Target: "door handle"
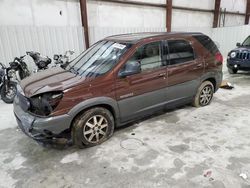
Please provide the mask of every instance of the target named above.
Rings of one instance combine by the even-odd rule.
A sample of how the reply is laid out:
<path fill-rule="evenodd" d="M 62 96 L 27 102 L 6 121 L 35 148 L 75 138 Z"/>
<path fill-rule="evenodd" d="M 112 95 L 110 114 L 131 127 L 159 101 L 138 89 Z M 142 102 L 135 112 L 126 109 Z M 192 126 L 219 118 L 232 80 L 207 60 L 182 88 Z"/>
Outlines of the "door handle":
<path fill-rule="evenodd" d="M 158 77 L 165 77 L 166 75 L 166 73 L 162 73 L 158 74 Z"/>
<path fill-rule="evenodd" d="M 203 65 L 204 64 L 200 64 L 196 65 L 196 66 L 192 68 L 193 70 L 200 69 Z"/>

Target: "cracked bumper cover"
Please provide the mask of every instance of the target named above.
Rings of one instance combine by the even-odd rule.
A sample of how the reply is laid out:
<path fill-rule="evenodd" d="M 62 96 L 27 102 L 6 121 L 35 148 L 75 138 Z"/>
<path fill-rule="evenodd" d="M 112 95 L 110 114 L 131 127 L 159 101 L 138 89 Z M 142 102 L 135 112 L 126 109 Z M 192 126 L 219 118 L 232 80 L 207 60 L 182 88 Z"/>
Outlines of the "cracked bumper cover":
<path fill-rule="evenodd" d="M 71 118 L 68 114 L 64 115 L 51 117 L 46 117 L 44 118 L 35 116 L 23 110 L 20 105 L 18 97 L 16 97 L 13 105 L 14 109 L 14 112 L 18 125 L 23 132 L 28 136 L 32 138 L 37 141 L 44 142 L 51 142 L 55 141 L 60 138 L 60 134 L 64 131 L 70 128 Z"/>

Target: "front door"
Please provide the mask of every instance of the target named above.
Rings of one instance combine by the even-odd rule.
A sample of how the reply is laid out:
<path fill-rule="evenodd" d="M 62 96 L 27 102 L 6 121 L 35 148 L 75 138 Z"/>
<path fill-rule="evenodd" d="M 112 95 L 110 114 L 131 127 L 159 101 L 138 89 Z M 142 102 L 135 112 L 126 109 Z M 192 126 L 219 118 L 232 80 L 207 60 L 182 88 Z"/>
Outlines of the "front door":
<path fill-rule="evenodd" d="M 126 62 L 120 71 L 121 72 L 129 68 L 135 62 L 139 62 L 141 67 L 141 71 L 135 74 L 124 77 L 118 77 L 116 81 L 116 95 L 120 111 L 121 121 L 124 122 L 142 115 L 145 115 L 160 107 L 166 100 L 166 95 L 165 90 L 167 85 L 166 72 L 166 68 L 162 61 L 162 49 L 161 42 L 152 42 L 139 47 L 129 60 Z M 126 71 L 129 72 L 129 70 Z"/>

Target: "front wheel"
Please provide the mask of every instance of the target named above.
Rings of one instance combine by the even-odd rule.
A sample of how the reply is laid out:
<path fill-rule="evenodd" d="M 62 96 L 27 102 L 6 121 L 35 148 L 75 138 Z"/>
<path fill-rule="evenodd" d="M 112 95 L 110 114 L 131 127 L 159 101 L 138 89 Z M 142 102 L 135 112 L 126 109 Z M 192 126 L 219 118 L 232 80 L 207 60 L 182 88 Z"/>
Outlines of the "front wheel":
<path fill-rule="evenodd" d="M 4 102 L 9 104 L 13 103 L 15 97 L 17 92 L 16 83 L 11 81 L 9 82 L 4 84 L 1 89 L 0 94 L 1 92 L 1 98 Z"/>
<path fill-rule="evenodd" d="M 236 74 L 238 71 L 238 69 L 232 68 L 234 69 L 228 68 L 228 72 L 231 74 Z"/>
<path fill-rule="evenodd" d="M 204 81 L 200 86 L 193 101 L 193 106 L 197 107 L 201 107 L 206 106 L 210 104 L 213 97 L 214 92 L 214 88 L 213 84 L 209 81 Z"/>
<path fill-rule="evenodd" d="M 72 137 L 74 144 L 81 148 L 93 146 L 103 143 L 105 141 L 113 135 L 114 127 L 114 120 L 113 116 L 110 111 L 104 108 L 99 107 L 95 107 L 95 108 L 90 109 L 85 112 L 77 117 L 74 122 L 73 124 L 72 131 Z"/>

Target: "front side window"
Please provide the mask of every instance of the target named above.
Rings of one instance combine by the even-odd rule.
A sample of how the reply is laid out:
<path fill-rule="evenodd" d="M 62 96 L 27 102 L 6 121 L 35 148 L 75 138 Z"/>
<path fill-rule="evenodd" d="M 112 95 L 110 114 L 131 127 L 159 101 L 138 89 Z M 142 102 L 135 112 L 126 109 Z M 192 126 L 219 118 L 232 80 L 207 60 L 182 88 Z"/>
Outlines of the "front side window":
<path fill-rule="evenodd" d="M 168 52 L 167 59 L 170 65 L 173 65 L 183 63 L 194 60 L 194 52 L 192 47 L 189 43 L 188 41 L 182 40 L 169 40 L 168 43 Z"/>
<path fill-rule="evenodd" d="M 117 63 L 122 55 L 131 47 L 131 44 L 119 43 L 111 41 L 100 41 L 84 52 L 71 62 L 66 68 L 66 70 L 68 70 L 74 72 L 74 73 L 83 77 L 96 77 L 104 74 L 111 70 Z"/>
<path fill-rule="evenodd" d="M 250 46 L 250 36 L 241 44 L 244 46 Z"/>
<path fill-rule="evenodd" d="M 138 48 L 134 55 L 128 60 L 127 64 L 134 64 L 134 62 L 139 62 L 141 66 L 141 71 L 145 71 L 153 69 L 156 69 L 162 66 L 161 49 L 161 43 L 159 42 L 155 42 L 153 43 L 147 44 Z"/>

